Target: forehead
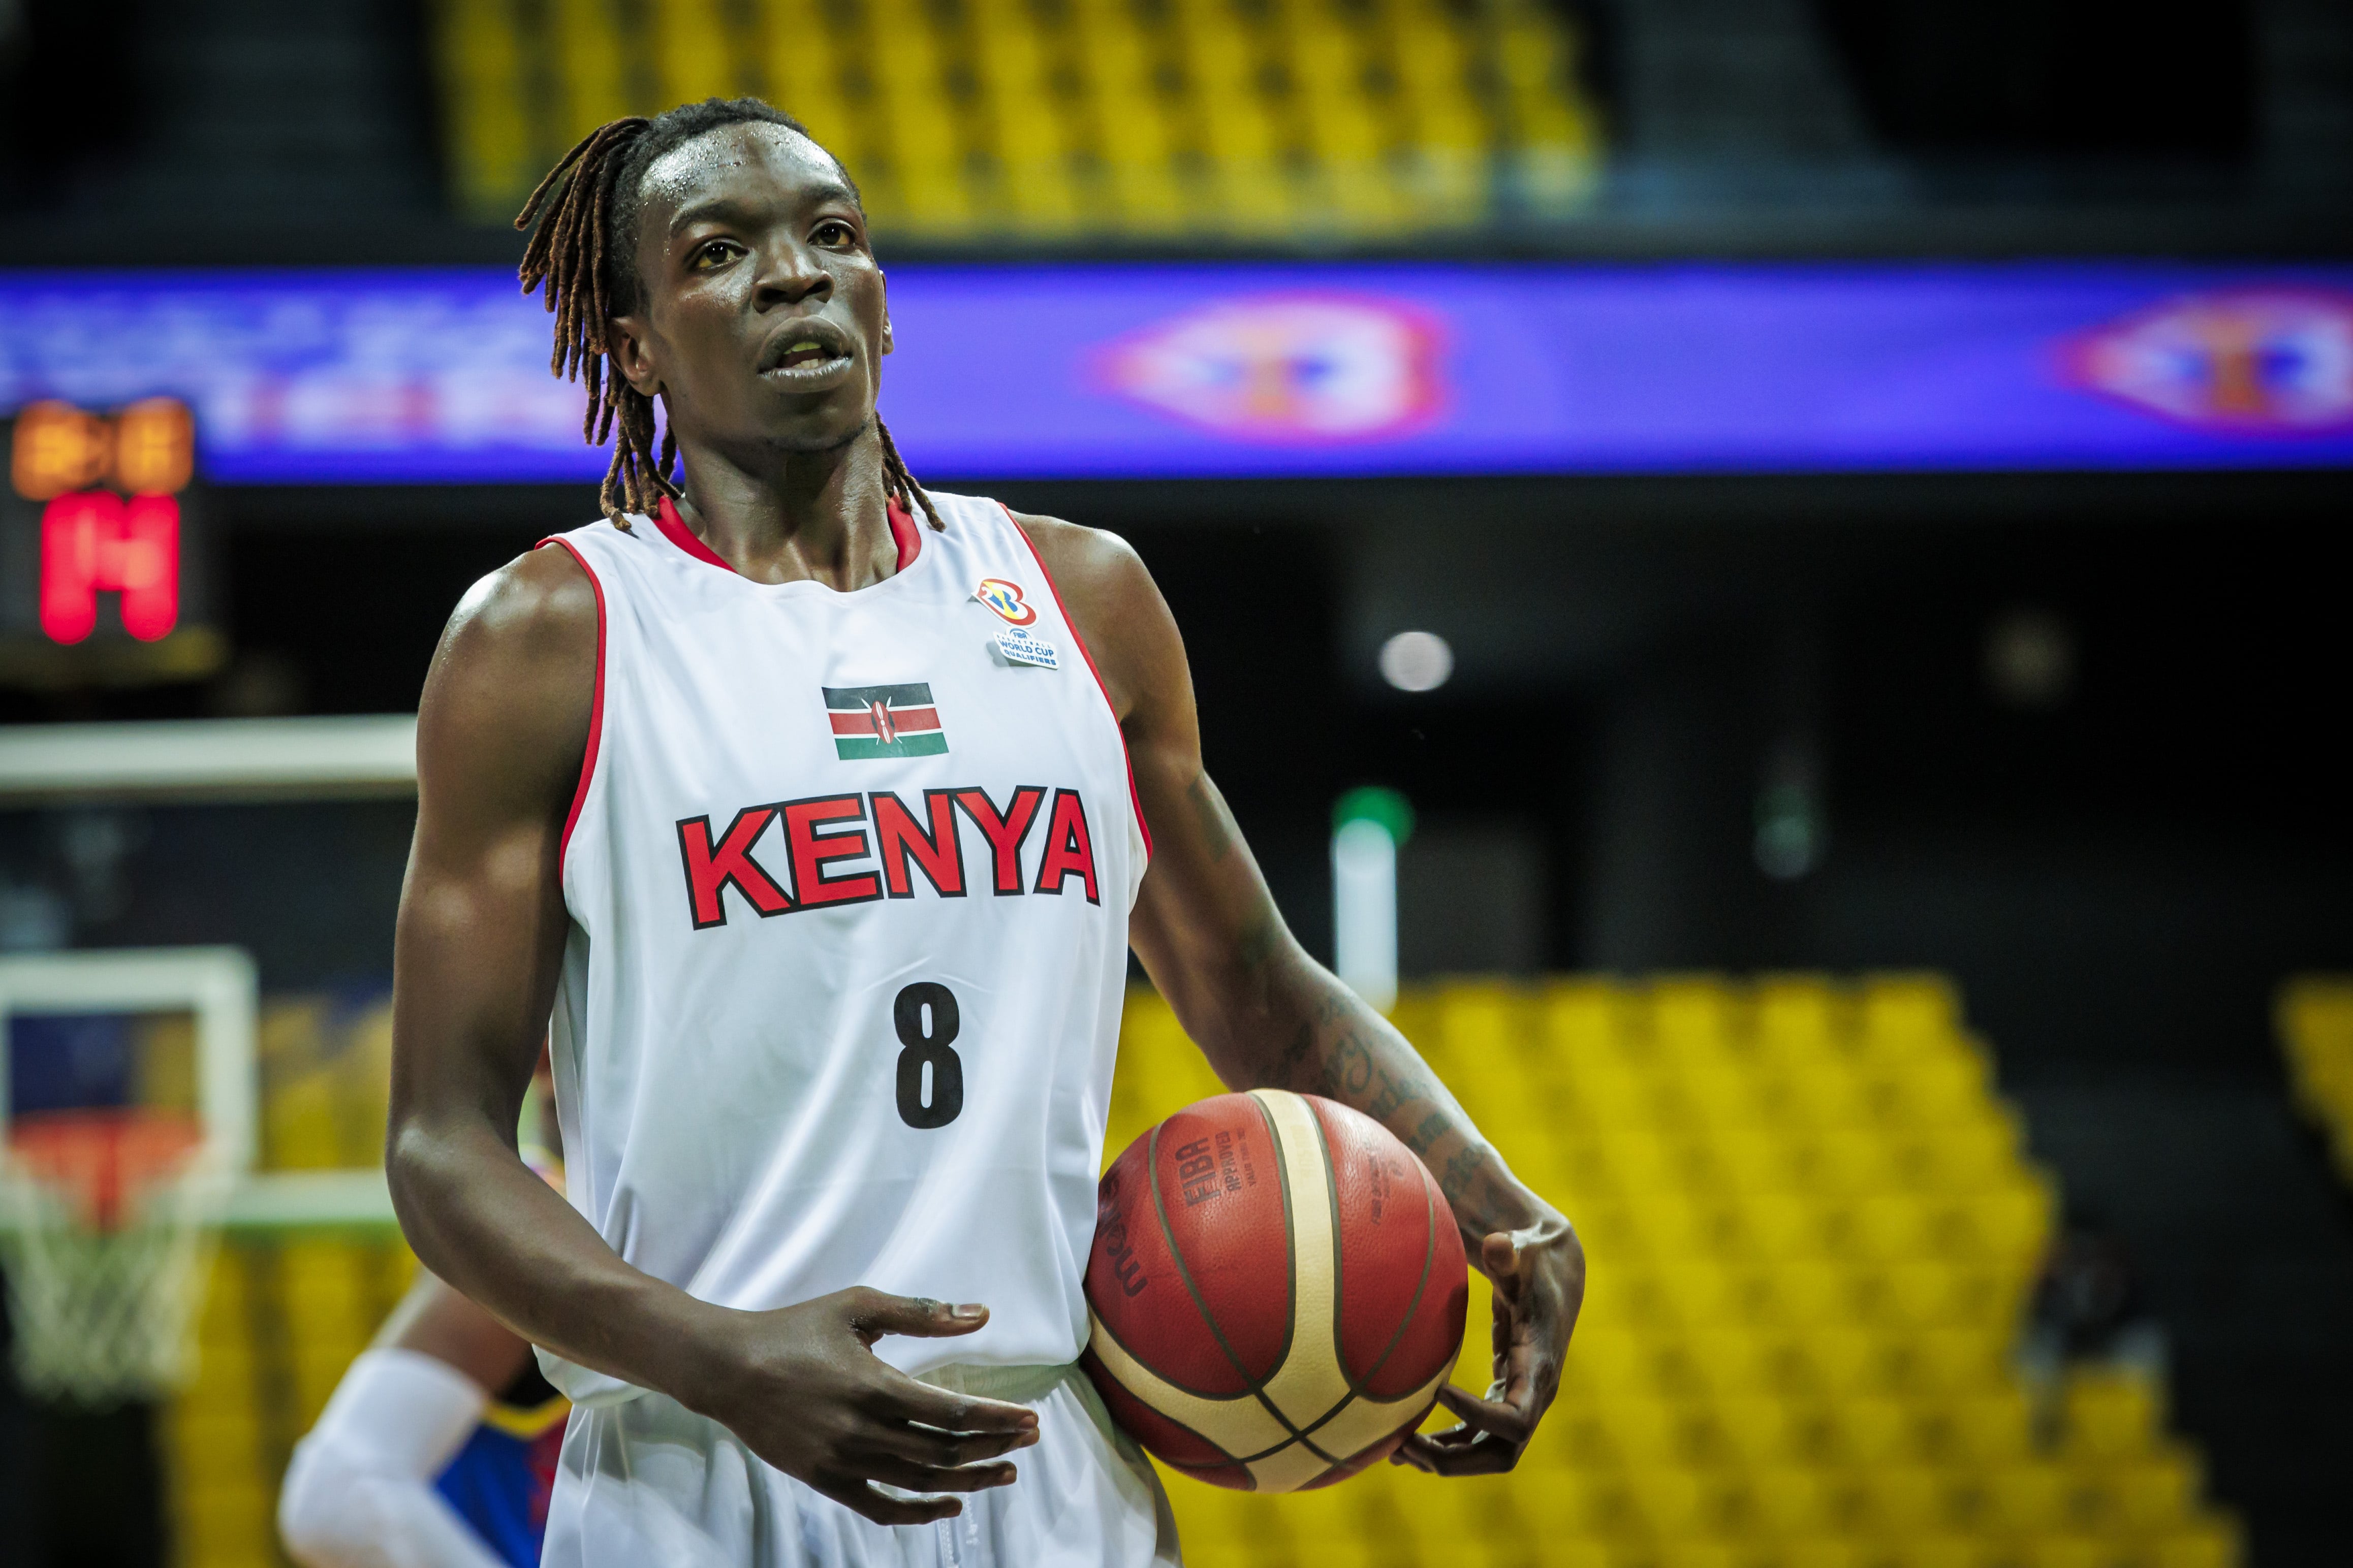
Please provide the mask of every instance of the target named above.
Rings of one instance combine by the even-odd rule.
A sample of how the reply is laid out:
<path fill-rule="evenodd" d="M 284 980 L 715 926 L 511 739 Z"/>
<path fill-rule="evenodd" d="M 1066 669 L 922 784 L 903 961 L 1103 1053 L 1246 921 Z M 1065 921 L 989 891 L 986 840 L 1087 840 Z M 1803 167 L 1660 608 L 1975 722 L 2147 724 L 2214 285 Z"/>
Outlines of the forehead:
<path fill-rule="evenodd" d="M 648 168 L 639 189 L 649 237 L 669 226 L 675 215 L 716 198 L 739 203 L 794 205 L 828 192 L 848 193 L 847 177 L 834 157 L 805 135 L 772 122 L 745 122 L 716 128 L 661 154 Z"/>

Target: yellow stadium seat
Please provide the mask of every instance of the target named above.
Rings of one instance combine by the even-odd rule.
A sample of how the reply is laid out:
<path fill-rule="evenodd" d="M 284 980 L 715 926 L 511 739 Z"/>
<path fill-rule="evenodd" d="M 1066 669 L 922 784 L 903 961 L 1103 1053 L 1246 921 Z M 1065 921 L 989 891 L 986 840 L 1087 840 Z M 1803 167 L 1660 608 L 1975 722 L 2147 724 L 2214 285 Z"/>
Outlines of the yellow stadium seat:
<path fill-rule="evenodd" d="M 1704 1332 L 1746 1322 L 1753 1311 L 1747 1272 L 1727 1268 L 1721 1260 L 1708 1258 L 1688 1258 L 1662 1262 L 1645 1272 L 1642 1302 L 1662 1321 L 1672 1321 L 1690 1331 Z"/>
<path fill-rule="evenodd" d="M 1718 1205 L 1699 1201 L 1664 1185 L 1631 1199 L 1630 1205 L 1638 1223 L 1641 1255 L 1659 1259 L 1713 1255 L 1720 1249 L 1725 1212 Z"/>
<path fill-rule="evenodd" d="M 1810 1054 L 1828 1049 L 1851 1028 L 1852 1004 L 1845 993 L 1827 976 L 1817 974 L 1781 973 L 1760 976 L 1753 990 L 1753 1026 L 1758 1043 L 1767 1048 Z"/>
<path fill-rule="evenodd" d="M 1860 1196 L 1885 1192 L 1893 1177 L 1886 1142 L 1875 1130 L 1839 1128 L 1798 1141 L 1791 1148 L 1790 1156 L 1813 1191 L 1833 1197 Z"/>
<path fill-rule="evenodd" d="M 1786 1264 L 1791 1260 L 1818 1258 L 1823 1254 L 1824 1238 L 1820 1215 L 1812 1200 L 1791 1194 L 1767 1191 L 1742 1194 L 1736 1205 L 1747 1256 L 1758 1261 Z"/>
<path fill-rule="evenodd" d="M 1968 1535 L 1930 1533 L 1895 1538 L 1876 1548 L 1866 1560 L 1878 1568 L 1989 1568 L 1984 1543 Z"/>
<path fill-rule="evenodd" d="M 1873 1568 L 1880 1553 L 1876 1546 L 1831 1536 L 1815 1536 L 1792 1539 L 1784 1544 L 1778 1554 L 1784 1568 Z"/>
<path fill-rule="evenodd" d="M 1647 1256 L 1649 1250 L 1641 1234 L 1641 1224 L 1632 1207 L 1620 1198 L 1592 1198 L 1582 1204 L 1573 1217 L 1590 1260 L 1598 1266 L 1605 1262 Z"/>
<path fill-rule="evenodd" d="M 744 86 L 736 66 L 743 57 L 727 18 L 717 0 L 669 0 L 653 12 L 654 55 L 661 95 L 670 102 L 695 101 L 710 96 L 734 97 Z"/>
<path fill-rule="evenodd" d="M 2002 1360 L 2008 1325 L 1971 1325 L 1964 1327 L 1921 1330 L 1907 1333 L 1893 1343 L 1888 1369 L 1888 1387 L 1917 1395 L 1966 1395 L 1989 1392 L 2005 1385 L 2007 1374 Z"/>
<path fill-rule="evenodd" d="M 2016 1462 L 2027 1459 L 2033 1445 L 2031 1413 L 2021 1391 L 2012 1384 L 1990 1391 L 1918 1405 L 1914 1421 L 1915 1438 L 1924 1456 L 1941 1463 L 1964 1463 L 1980 1466 Z"/>
<path fill-rule="evenodd" d="M 1530 1499 L 1532 1521 L 1541 1539 L 1568 1538 L 1609 1541 L 1634 1534 L 1643 1527 L 1632 1492 L 1620 1471 L 1565 1472 L 1551 1479 L 1547 1486 Z"/>
<path fill-rule="evenodd" d="M 1745 1025 L 1743 999 L 1726 981 L 1715 975 L 1661 979 L 1651 990 L 1650 1025 L 1654 1047 L 1662 1058 L 1680 1059 L 1719 1056 L 1728 1048 L 1731 1036 Z"/>
<path fill-rule="evenodd" d="M 2137 1373 L 2077 1370 L 2069 1373 L 2063 1397 L 2063 1442 L 2070 1452 L 2089 1457 L 2125 1458 L 2146 1453 L 2157 1438 L 2163 1423 L 2162 1396 L 2152 1380 Z"/>
<path fill-rule="evenodd" d="M 1355 1483 L 1299 1492 L 1271 1500 L 1285 1534 L 1293 1544 L 1294 1561 L 1345 1564 L 1350 1568 L 1365 1560 L 1366 1544 L 1356 1526 L 1364 1498 L 1350 1489 Z"/>
<path fill-rule="evenodd" d="M 1908 1462 L 1917 1452 L 1912 1413 L 1903 1403 L 1877 1396 L 1862 1396 L 1821 1405 L 1824 1436 L 1821 1440 L 1823 1457 L 1834 1457 L 1852 1467 L 1874 1468 Z"/>
<path fill-rule="evenodd" d="M 1794 1124 L 1815 1130 L 1841 1130 L 1866 1123 L 1872 1120 L 1871 1109 L 1865 1098 L 1862 1079 L 1849 1065 L 1834 1058 L 1825 1058 L 1807 1068 L 1784 1075 L 1778 1080 L 1781 1100 Z"/>
<path fill-rule="evenodd" d="M 1798 1179 L 1789 1143 L 1775 1132 L 1753 1126 L 1742 1128 L 1719 1127 L 1706 1134 L 1712 1159 L 1737 1191 L 1746 1193 L 1787 1191 Z"/>
<path fill-rule="evenodd" d="M 1859 1521 L 1883 1536 L 1911 1540 L 1935 1537 L 1947 1529 L 1950 1521 L 1946 1474 L 1937 1468 L 1910 1464 L 1889 1464 L 1854 1474 L 1852 1495 Z"/>
<path fill-rule="evenodd" d="M 1959 1002 L 1948 981 L 1933 974 L 1881 974 L 1866 977 L 1861 989 L 1858 1022 L 1862 1037 L 1875 1046 L 1947 1037 L 1958 1030 Z"/>
<path fill-rule="evenodd" d="M 1934 1126 L 1902 1130 L 1885 1146 L 1891 1174 L 1907 1185 L 1926 1191 L 1962 1193 L 1981 1187 L 1997 1179 L 2012 1179 L 2018 1171 L 2015 1125 L 2010 1117 L 1989 1100 L 1981 1100 L 1976 1114 Z"/>
<path fill-rule="evenodd" d="M 1889 1366 L 1900 1346 L 1867 1328 L 1815 1324 L 1794 1342 L 1790 1356 L 1791 1374 L 1795 1385 L 1821 1397 L 1847 1398 L 1876 1391 L 1891 1383 Z"/>
<path fill-rule="evenodd" d="M 1939 1237 L 1935 1228 L 1936 1212 L 1913 1193 L 1883 1190 L 1860 1194 L 1835 1212 L 1847 1256 L 1874 1263 L 1895 1264 L 1934 1253 Z"/>
<path fill-rule="evenodd" d="M 1628 1554 L 1633 1561 L 1648 1563 L 1656 1568 L 1746 1568 L 1750 1555 L 1730 1542 L 1686 1537 L 1658 1542 L 1642 1554 Z"/>
<path fill-rule="evenodd" d="M 2024 1555 L 2029 1568 L 2137 1568 L 2131 1556 L 2119 1549 L 2120 1543 L 2069 1531 L 2059 1531 L 2032 1538 Z"/>
<path fill-rule="evenodd" d="M 1691 1116 L 1711 1130 L 1745 1128 L 1758 1121 L 1759 1106 L 1752 1078 L 1737 1066 L 1726 1063 L 1685 1064 L 1672 1078 L 1673 1089 Z"/>
<path fill-rule="evenodd" d="M 1942 1327 L 1968 1316 L 1968 1296 L 1962 1266 L 1944 1259 L 1914 1258 L 1871 1270 L 1869 1296 L 1874 1313 L 1905 1328 Z"/>
<path fill-rule="evenodd" d="M 2016 1536 L 2063 1530 L 2071 1521 L 2072 1483 L 2067 1470 L 2046 1461 L 2028 1459 L 1986 1468 L 1978 1473 L 1985 1522 L 1997 1531 Z"/>
<path fill-rule="evenodd" d="M 1587 1140 L 1596 1158 L 1606 1165 L 1617 1191 L 1637 1200 L 1673 1192 L 1682 1186 L 1683 1152 L 1657 1130 L 1649 1126 L 1621 1127 L 1595 1132 Z"/>
<path fill-rule="evenodd" d="M 1883 1122 L 1910 1126 L 1936 1126 L 1967 1121 L 1981 1114 L 1985 1102 L 1987 1072 L 1985 1060 L 1970 1049 L 1912 1053 L 1885 1063 L 1864 1079 L 1863 1097 Z"/>
<path fill-rule="evenodd" d="M 1746 1473 L 1745 1492 L 1757 1532 L 1772 1539 L 1800 1540 L 1832 1526 L 1835 1510 L 1826 1494 L 1820 1470 L 1784 1464 L 1756 1468 Z"/>
<path fill-rule="evenodd" d="M 2240 1568 L 2244 1553 L 2239 1531 L 2229 1521 L 2208 1517 L 2180 1530 L 2169 1531 L 2151 1542 L 2151 1554 L 2157 1568 Z"/>
<path fill-rule="evenodd" d="M 2076 1471 L 2080 1511 L 2094 1521 L 2142 1535 L 2152 1535 L 2189 1524 L 2196 1509 L 2201 1480 L 2195 1460 L 2177 1449 L 2135 1459 Z"/>
<path fill-rule="evenodd" d="M 1651 1534 L 1671 1539 L 1709 1534 L 1719 1516 L 1719 1494 L 1706 1473 L 1682 1468 L 1661 1466 L 1629 1471 L 1624 1481 L 1635 1513 Z"/>

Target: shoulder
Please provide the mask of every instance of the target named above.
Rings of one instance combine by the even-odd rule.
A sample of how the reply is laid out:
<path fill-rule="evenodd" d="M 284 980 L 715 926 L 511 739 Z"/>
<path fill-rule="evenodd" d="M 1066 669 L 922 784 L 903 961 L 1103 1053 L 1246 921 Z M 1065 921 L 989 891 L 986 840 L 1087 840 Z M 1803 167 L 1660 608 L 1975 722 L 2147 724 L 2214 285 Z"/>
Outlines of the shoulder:
<path fill-rule="evenodd" d="M 599 594 L 587 570 L 571 549 L 549 544 L 527 552 L 477 581 L 461 598 L 450 620 L 448 642 L 491 648 L 549 651 L 577 641 L 584 633 L 593 640 L 599 615 Z"/>
<path fill-rule="evenodd" d="M 1092 652 L 1116 712 L 1124 720 L 1185 679 L 1182 645 L 1170 612 L 1137 551 L 1120 535 L 1052 518 L 1013 512 L 1007 512 L 1030 542 L 1050 574 L 1069 618 Z"/>
<path fill-rule="evenodd" d="M 1158 595 L 1141 557 L 1128 542 L 1114 533 L 1049 517 L 1017 512 L 1006 510 L 1037 552 L 1063 598 L 1075 613 L 1082 600 L 1091 605 L 1114 605 L 1121 600 L 1148 594 L 1155 602 Z"/>
<path fill-rule="evenodd" d="M 437 649 L 420 705 L 419 759 L 421 783 L 430 795 L 441 782 L 500 793 L 517 784 L 533 796 L 575 773 L 586 744 L 596 698 L 601 615 L 596 588 L 587 572 L 568 550 L 544 546 L 527 552 L 476 582 L 460 600 Z"/>

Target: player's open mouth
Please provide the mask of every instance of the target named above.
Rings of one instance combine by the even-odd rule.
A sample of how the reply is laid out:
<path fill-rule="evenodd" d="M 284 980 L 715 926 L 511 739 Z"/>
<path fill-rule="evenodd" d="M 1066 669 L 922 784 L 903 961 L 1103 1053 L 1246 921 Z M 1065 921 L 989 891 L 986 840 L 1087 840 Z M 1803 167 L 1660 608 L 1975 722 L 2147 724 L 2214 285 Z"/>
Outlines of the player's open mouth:
<path fill-rule="evenodd" d="M 785 330 L 773 339 L 762 357 L 760 374 L 770 382 L 795 390 L 817 390 L 831 383 L 850 365 L 853 355 L 842 334 L 828 323 L 810 322 Z"/>

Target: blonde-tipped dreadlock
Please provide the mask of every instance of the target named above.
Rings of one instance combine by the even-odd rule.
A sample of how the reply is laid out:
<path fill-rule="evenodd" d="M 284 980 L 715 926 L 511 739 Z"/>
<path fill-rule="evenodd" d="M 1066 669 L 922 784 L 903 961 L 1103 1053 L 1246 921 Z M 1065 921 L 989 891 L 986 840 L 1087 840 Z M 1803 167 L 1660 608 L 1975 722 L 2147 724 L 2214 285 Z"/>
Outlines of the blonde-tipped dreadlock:
<path fill-rule="evenodd" d="M 547 311 L 555 315 L 551 373 L 584 382 L 588 395 L 583 439 L 596 446 L 617 432 L 614 453 L 599 495 L 604 515 L 626 530 L 629 515 L 651 515 L 662 497 L 678 497 L 675 433 L 658 424 L 653 401 L 629 385 L 614 361 L 605 337 L 611 318 L 638 306 L 636 245 L 643 177 L 657 157 L 709 132 L 739 122 L 770 123 L 809 135 L 797 121 L 756 98 L 713 99 L 676 108 L 651 119 L 632 116 L 604 124 L 573 147 L 538 184 L 513 224 L 531 234 L 519 272 L 524 293 L 542 290 Z M 888 493 L 910 512 L 920 511 L 935 530 L 944 526 L 929 497 L 908 470 L 878 412 L 873 423 L 881 446 Z"/>

